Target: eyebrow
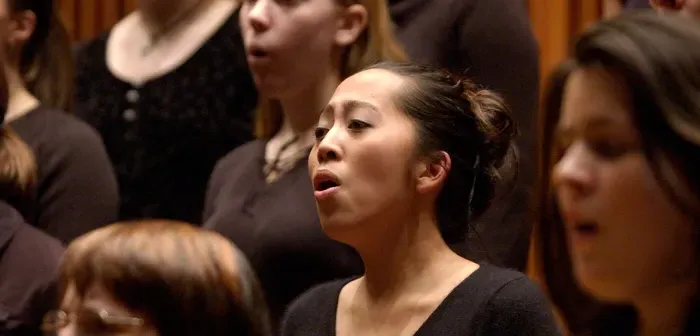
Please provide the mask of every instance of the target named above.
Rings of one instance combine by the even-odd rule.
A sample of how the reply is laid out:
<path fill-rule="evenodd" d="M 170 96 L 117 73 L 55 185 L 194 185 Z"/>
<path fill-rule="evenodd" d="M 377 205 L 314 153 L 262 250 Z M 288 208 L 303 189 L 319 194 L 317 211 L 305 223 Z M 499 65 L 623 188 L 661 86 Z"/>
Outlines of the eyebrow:
<path fill-rule="evenodd" d="M 614 119 L 607 117 L 598 117 L 588 120 L 584 126 L 584 131 L 588 131 L 597 129 L 606 128 L 617 123 Z M 569 126 L 563 126 L 558 122 L 554 130 L 555 138 L 566 138 L 567 136 L 571 136 L 574 132 L 574 128 Z"/>
<path fill-rule="evenodd" d="M 378 110 L 376 106 L 368 102 L 359 100 L 345 100 L 340 103 L 339 110 L 347 114 L 348 113 L 355 110 L 364 108 L 369 109 L 373 111 L 377 111 Z M 322 115 L 333 112 L 337 109 L 332 105 L 330 104 L 325 107 L 321 113 Z"/>

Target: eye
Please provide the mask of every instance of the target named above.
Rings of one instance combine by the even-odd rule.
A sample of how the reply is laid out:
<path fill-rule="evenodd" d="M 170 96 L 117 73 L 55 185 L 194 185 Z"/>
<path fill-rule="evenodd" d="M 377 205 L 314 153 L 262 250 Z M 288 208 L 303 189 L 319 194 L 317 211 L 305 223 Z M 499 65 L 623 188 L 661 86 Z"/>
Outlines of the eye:
<path fill-rule="evenodd" d="M 371 127 L 371 125 L 363 121 L 358 120 L 356 119 L 352 119 L 348 124 L 348 129 L 355 131 L 357 131 L 361 130 L 365 128 Z"/>
<path fill-rule="evenodd" d="M 608 159 L 613 159 L 617 158 L 626 154 L 629 150 L 628 146 L 620 144 L 605 140 L 593 140 L 589 142 L 589 146 L 595 153 L 601 157 Z"/>
<path fill-rule="evenodd" d="M 314 135 L 317 141 L 321 141 L 326 134 L 328 133 L 328 129 L 323 127 L 316 127 L 314 131 Z"/>

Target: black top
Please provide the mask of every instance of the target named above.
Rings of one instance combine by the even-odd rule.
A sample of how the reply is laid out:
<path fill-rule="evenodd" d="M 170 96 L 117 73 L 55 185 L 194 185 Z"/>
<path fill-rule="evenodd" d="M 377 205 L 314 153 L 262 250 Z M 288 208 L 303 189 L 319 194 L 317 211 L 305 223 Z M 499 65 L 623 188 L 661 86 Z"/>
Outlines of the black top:
<path fill-rule="evenodd" d="M 509 196 L 507 187 L 499 187 L 499 197 L 494 204 L 476 223 L 481 241 L 471 230 L 466 250 L 462 247 L 457 251 L 472 260 L 489 260 L 498 265 L 524 270 L 527 262 L 531 226 L 529 190 L 533 190 L 537 176 L 537 112 L 539 77 L 538 47 L 531 27 L 527 9 L 523 1 L 505 0 L 445 0 L 437 1 L 415 0 L 390 0 L 390 13 L 396 25 L 397 35 L 413 61 L 446 68 L 458 74 L 463 73 L 477 83 L 504 95 L 522 134 L 516 141 L 520 152 L 519 177 L 515 188 Z M 505 168 L 501 171 L 504 176 L 512 176 L 511 169 Z"/>
<path fill-rule="evenodd" d="M 277 181 L 268 185 L 263 174 L 265 141 L 256 140 L 237 149 L 223 158 L 217 165 L 211 178 L 204 213 L 205 227 L 212 229 L 231 239 L 249 259 L 259 278 L 269 304 L 274 326 L 278 323 L 288 304 L 299 295 L 313 286 L 324 282 L 361 274 L 363 270 L 361 259 L 352 248 L 328 238 L 322 230 L 317 214 L 312 185 L 305 159 L 299 160 L 294 168 L 280 177 Z"/>
<path fill-rule="evenodd" d="M 80 47 L 77 57 L 76 106 L 77 113 L 100 132 L 115 168 L 120 188 L 121 200 L 120 219 L 147 218 L 166 218 L 196 223 L 200 220 L 207 181 L 217 160 L 236 147 L 252 139 L 252 110 L 256 107 L 257 95 L 247 64 L 238 22 L 238 14 L 236 10 L 211 38 L 184 63 L 172 71 L 138 86 L 134 86 L 115 77 L 107 67 L 105 54 L 108 34 Z"/>
<path fill-rule="evenodd" d="M 0 200 L 0 335 L 7 336 L 41 336 L 40 324 L 43 317 L 47 311 L 56 307 L 56 288 L 57 272 L 63 248 L 58 240 L 25 223 L 21 215 L 6 203 Z"/>
<path fill-rule="evenodd" d="M 652 8 L 649 2 L 649 0 L 625 0 L 624 3 L 624 7 L 627 9 L 648 9 Z"/>
<path fill-rule="evenodd" d="M 502 269 L 485 263 L 452 291 L 428 318 L 414 335 L 419 336 L 500 336 L 548 336 L 561 334 L 554 320 L 550 304 L 535 283 L 519 272 Z M 336 317 L 339 295 L 342 288 L 353 279 L 332 282 L 318 286 L 300 296 L 290 307 L 284 318 L 282 336 L 336 336 Z"/>
<path fill-rule="evenodd" d="M 118 188 L 113 169 L 105 150 L 102 140 L 95 130 L 77 118 L 61 111 L 40 107 L 14 120 L 8 124 L 32 150 L 36 160 L 38 171 L 37 197 L 33 215 L 26 220 L 44 231 L 66 243 L 89 231 L 111 223 L 117 219 L 118 207 Z"/>

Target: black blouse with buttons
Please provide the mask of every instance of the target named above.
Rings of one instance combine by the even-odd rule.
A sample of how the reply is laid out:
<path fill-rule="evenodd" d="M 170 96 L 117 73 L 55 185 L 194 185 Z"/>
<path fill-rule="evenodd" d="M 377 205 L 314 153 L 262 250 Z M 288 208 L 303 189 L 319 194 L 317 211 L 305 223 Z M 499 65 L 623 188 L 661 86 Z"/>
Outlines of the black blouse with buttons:
<path fill-rule="evenodd" d="M 76 113 L 101 133 L 118 178 L 121 199 L 120 220 L 143 218 L 165 218 L 200 223 L 207 180 L 217 160 L 230 151 L 253 138 L 252 113 L 257 101 L 257 94 L 247 65 L 236 11 L 190 59 L 169 73 L 150 80 L 137 87 L 115 77 L 107 67 L 105 54 L 108 34 L 86 44 L 77 52 L 76 101 Z"/>

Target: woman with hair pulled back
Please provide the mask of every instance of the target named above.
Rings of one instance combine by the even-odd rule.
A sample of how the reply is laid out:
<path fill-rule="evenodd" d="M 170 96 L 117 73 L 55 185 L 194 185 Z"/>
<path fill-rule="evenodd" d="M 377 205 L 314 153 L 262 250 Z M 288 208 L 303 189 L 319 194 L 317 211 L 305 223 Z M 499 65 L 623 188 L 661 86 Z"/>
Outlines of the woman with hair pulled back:
<path fill-rule="evenodd" d="M 0 29 L 7 57 L 3 64 L 8 85 L 7 123 L 33 152 L 38 170 L 33 211 L 25 214 L 28 222 L 67 243 L 81 234 L 114 221 L 118 210 L 118 200 L 116 179 L 101 139 L 95 130 L 83 122 L 65 112 L 71 108 L 73 81 L 71 53 L 68 35 L 58 17 L 53 0 L 0 0 Z"/>
<path fill-rule="evenodd" d="M 343 244 L 328 239 L 321 230 L 313 198 L 313 190 L 305 163 L 314 141 L 313 131 L 321 111 L 337 86 L 341 81 L 366 66 L 382 60 L 404 60 L 405 55 L 393 36 L 386 0 L 244 0 L 240 12 L 240 22 L 249 65 L 261 97 L 256 117 L 258 139 L 236 149 L 219 161 L 210 179 L 204 209 L 204 226 L 222 234 L 237 244 L 250 260 L 259 276 L 270 305 L 273 324 L 277 324 L 290 302 L 302 293 L 317 284 L 362 273 L 361 262 L 355 251 Z"/>
<path fill-rule="evenodd" d="M 448 244 L 463 240 L 471 221 L 479 217 L 488 207 L 494 195 L 497 170 L 504 160 L 516 134 L 516 127 L 500 97 L 464 79 L 458 79 L 447 73 L 409 64 L 382 63 L 368 68 L 342 82 L 323 111 L 315 133 L 316 140 L 308 161 L 321 225 L 328 237 L 354 247 L 362 258 L 365 269 L 363 276 L 320 285 L 302 295 L 289 309 L 284 320 L 283 335 L 541 335 L 557 335 L 558 331 L 547 301 L 536 285 L 523 274 L 484 263 L 478 264 L 459 256 L 449 248 Z"/>

